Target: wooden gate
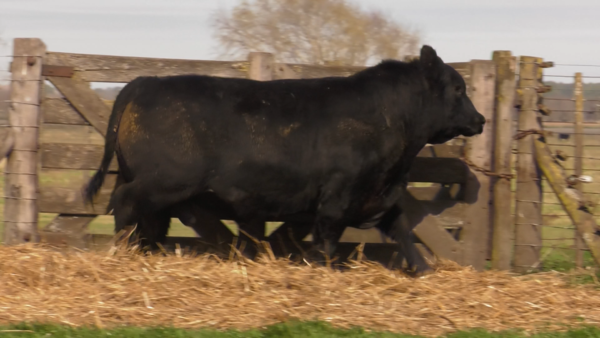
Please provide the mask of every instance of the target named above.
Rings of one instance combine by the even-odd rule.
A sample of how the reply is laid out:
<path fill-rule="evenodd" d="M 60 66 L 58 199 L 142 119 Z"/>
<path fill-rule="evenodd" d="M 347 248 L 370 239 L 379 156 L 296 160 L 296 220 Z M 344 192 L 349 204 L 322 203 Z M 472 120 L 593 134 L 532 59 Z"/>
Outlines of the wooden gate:
<path fill-rule="evenodd" d="M 49 52 L 39 39 L 15 39 L 12 69 L 12 115 L 17 116 L 27 110 L 38 117 L 27 121 L 34 127 L 39 126 L 39 135 L 23 133 L 24 128 L 16 118 L 11 120 L 15 145 L 8 162 L 6 180 L 6 243 L 17 243 L 37 235 L 30 225 L 37 221 L 37 212 L 59 214 L 40 233 L 44 240 L 54 243 L 64 243 L 79 247 L 88 247 L 93 244 L 107 241 L 107 236 L 87 234 L 86 228 L 93 219 L 104 212 L 116 179 L 117 163 L 113 162 L 94 206 L 84 206 L 80 186 L 99 165 L 103 152 L 104 138 L 112 103 L 103 101 L 90 86 L 90 82 L 128 83 L 138 76 L 196 74 L 263 80 L 290 78 L 311 78 L 329 76 L 349 76 L 363 67 L 338 67 L 275 63 L 270 53 L 251 53 L 246 61 L 205 61 L 126 57 Z M 405 209 L 409 212 L 407 217 L 420 241 L 422 251 L 482 269 L 488 256 L 491 227 L 490 192 L 490 178 L 472 167 L 490 169 L 492 152 L 495 70 L 494 62 L 485 60 L 451 64 L 466 80 L 469 95 L 477 108 L 488 120 L 483 134 L 469 139 L 458 138 L 442 145 L 429 146 L 421 151 L 410 173 L 411 185 L 409 190 L 412 197 Z M 348 229 L 342 238 L 341 255 L 349 253 L 361 242 L 367 243 L 364 248 L 365 257 L 381 261 L 389 260 L 394 254 L 395 246 L 387 239 L 382 238 L 377 230 Z M 81 181 L 59 186 L 50 186 L 38 181 L 36 172 L 22 172 L 15 170 L 17 161 L 29 168 L 39 166 L 39 172 L 62 171 L 80 172 Z M 36 85 L 17 90 L 25 73 L 28 81 L 50 81 L 64 97 L 60 98 L 46 97 Z M 15 146 L 24 142 L 34 142 L 35 148 L 25 150 L 36 155 L 23 159 L 23 151 Z M 169 241 L 192 245 L 197 238 L 170 237 Z M 39 105 L 20 104 L 21 95 L 30 95 Z M 39 193 L 21 194 L 17 188 L 24 186 Z M 38 55 L 34 64 L 26 55 Z M 37 209 L 30 204 L 37 199 Z"/>

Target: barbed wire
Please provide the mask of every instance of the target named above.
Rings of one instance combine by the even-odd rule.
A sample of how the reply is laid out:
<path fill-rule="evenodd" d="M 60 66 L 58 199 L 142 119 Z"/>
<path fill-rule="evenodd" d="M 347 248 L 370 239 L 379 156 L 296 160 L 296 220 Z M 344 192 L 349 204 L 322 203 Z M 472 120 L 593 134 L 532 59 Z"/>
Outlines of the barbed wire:
<path fill-rule="evenodd" d="M 43 57 L 43 55 L 0 55 L 0 57 L 6 58 L 23 57 Z"/>
<path fill-rule="evenodd" d="M 587 64 L 560 64 L 554 63 L 554 66 L 558 66 L 573 67 L 596 67 L 600 68 L 600 65 L 596 65 L 592 64 L 593 65 Z"/>
<path fill-rule="evenodd" d="M 565 214 L 567 213 L 563 214 L 556 215 L 552 214 L 542 214 L 543 217 L 554 218 L 564 218 L 568 217 L 570 218 L 569 214 Z M 574 226 L 570 227 L 571 228 L 567 227 L 561 229 L 573 229 L 576 227 Z M 600 216 L 600 214 L 596 214 L 598 213 L 594 214 L 591 214 L 595 217 L 596 217 Z M 541 204 L 546 204 L 546 202 L 545 202 Z M 585 191 L 583 194 L 585 195 Z M 549 227 L 553 227 L 555 226 L 551 226 Z M 561 221 L 562 223 L 562 220 Z"/>
<path fill-rule="evenodd" d="M 567 112 L 574 113 L 576 112 L 572 109 L 551 109 L 552 112 Z M 584 110 L 581 112 L 586 113 L 594 113 L 598 111 L 594 110 Z"/>
<path fill-rule="evenodd" d="M 543 100 L 563 101 L 569 101 L 574 102 L 575 100 L 576 99 L 566 98 L 558 98 L 544 97 Z M 584 97 L 584 101 L 589 102 L 600 102 L 600 99 L 585 99 Z"/>
<path fill-rule="evenodd" d="M 545 130 L 546 136 L 556 136 L 552 134 L 574 135 L 592 135 L 599 136 L 600 138 L 600 130 L 598 133 L 588 132 L 579 133 L 566 131 L 565 132 L 561 132 L 552 130 L 548 130 L 546 126 Z M 557 128 L 569 128 L 567 127 L 554 127 Z M 594 128 L 592 127 L 587 127 L 590 128 Z"/>
<path fill-rule="evenodd" d="M 586 172 L 600 172 L 600 169 L 585 169 L 584 167 L 583 171 Z M 574 168 L 563 168 L 563 170 L 569 171 L 573 171 L 576 169 Z M 600 194 L 599 192 L 598 194 Z"/>
<path fill-rule="evenodd" d="M 576 147 L 575 145 L 571 144 L 557 144 L 549 143 L 546 145 L 550 146 L 565 147 Z M 599 146 L 600 148 L 600 145 Z"/>
<path fill-rule="evenodd" d="M 547 74 L 543 74 L 543 77 L 549 77 L 566 78 L 570 78 L 574 79 L 576 77 L 573 75 L 563 75 Z M 595 78 L 600 79 L 600 76 L 588 76 L 582 75 L 582 78 Z M 528 80 L 533 80 L 531 79 L 530 79 Z"/>

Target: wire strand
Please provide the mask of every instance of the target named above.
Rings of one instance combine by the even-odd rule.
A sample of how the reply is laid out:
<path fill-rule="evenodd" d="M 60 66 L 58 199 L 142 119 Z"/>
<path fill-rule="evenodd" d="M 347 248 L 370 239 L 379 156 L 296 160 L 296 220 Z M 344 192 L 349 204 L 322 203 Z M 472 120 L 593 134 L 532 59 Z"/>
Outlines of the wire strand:
<path fill-rule="evenodd" d="M 546 100 L 559 101 L 569 101 L 574 102 L 575 100 L 576 99 L 564 98 L 551 98 L 545 97 L 542 99 Z M 589 102 L 600 102 L 600 99 L 585 99 L 584 97 L 584 101 Z"/>
<path fill-rule="evenodd" d="M 576 76 L 570 75 L 563 75 L 547 74 L 543 74 L 544 77 L 549 77 L 566 78 L 573 78 Z M 582 76 L 582 78 L 600 78 L 600 76 Z"/>
<path fill-rule="evenodd" d="M 549 109 L 553 112 L 564 112 L 575 113 L 575 110 L 573 109 Z M 584 110 L 581 112 L 586 113 L 594 113 L 598 111 L 594 110 Z"/>
<path fill-rule="evenodd" d="M 600 69 L 600 65 L 578 64 L 556 64 L 555 62 L 554 66 L 559 66 L 576 67 L 599 67 Z"/>

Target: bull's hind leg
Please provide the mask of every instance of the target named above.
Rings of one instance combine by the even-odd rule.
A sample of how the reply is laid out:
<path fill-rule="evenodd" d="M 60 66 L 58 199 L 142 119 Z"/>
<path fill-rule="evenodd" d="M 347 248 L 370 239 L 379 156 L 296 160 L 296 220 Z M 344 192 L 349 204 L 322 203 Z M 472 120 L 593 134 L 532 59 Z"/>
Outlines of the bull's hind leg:
<path fill-rule="evenodd" d="M 140 246 L 143 249 L 148 248 L 151 250 L 155 250 L 159 249 L 158 243 L 164 246 L 170 225 L 171 216 L 168 209 L 164 209 L 160 211 L 148 213 L 140 213 L 135 233 L 136 237 L 138 237 Z"/>
<path fill-rule="evenodd" d="M 125 183 L 119 186 L 114 190 L 108 205 L 112 206 L 115 222 L 115 232 L 116 234 L 130 226 L 135 226 L 139 217 L 137 216 L 136 195 L 136 182 L 132 182 L 128 183 Z"/>
<path fill-rule="evenodd" d="M 156 243 L 164 243 L 168 232 L 168 226 L 171 214 L 171 207 L 183 201 L 193 195 L 193 186 L 188 186 L 181 189 L 166 189 L 160 186 L 160 181 L 155 178 L 149 179 L 138 179 L 131 182 L 125 183 L 116 189 L 111 199 L 110 204 L 114 207 L 115 223 L 115 232 L 117 233 L 129 226 L 134 226 L 138 221 L 142 221 L 140 232 L 147 235 L 146 241 L 156 245 Z"/>

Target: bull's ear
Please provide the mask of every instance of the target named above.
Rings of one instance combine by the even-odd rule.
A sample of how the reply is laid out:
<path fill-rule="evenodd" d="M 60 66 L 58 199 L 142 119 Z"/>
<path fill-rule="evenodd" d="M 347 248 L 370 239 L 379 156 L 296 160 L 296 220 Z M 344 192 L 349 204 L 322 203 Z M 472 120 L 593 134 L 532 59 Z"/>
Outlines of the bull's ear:
<path fill-rule="evenodd" d="M 442 70 L 442 65 L 443 61 L 438 57 L 436 51 L 432 47 L 428 45 L 424 45 L 421 49 L 420 56 L 420 62 L 423 68 L 426 73 L 426 77 L 433 80 L 437 78 Z"/>

